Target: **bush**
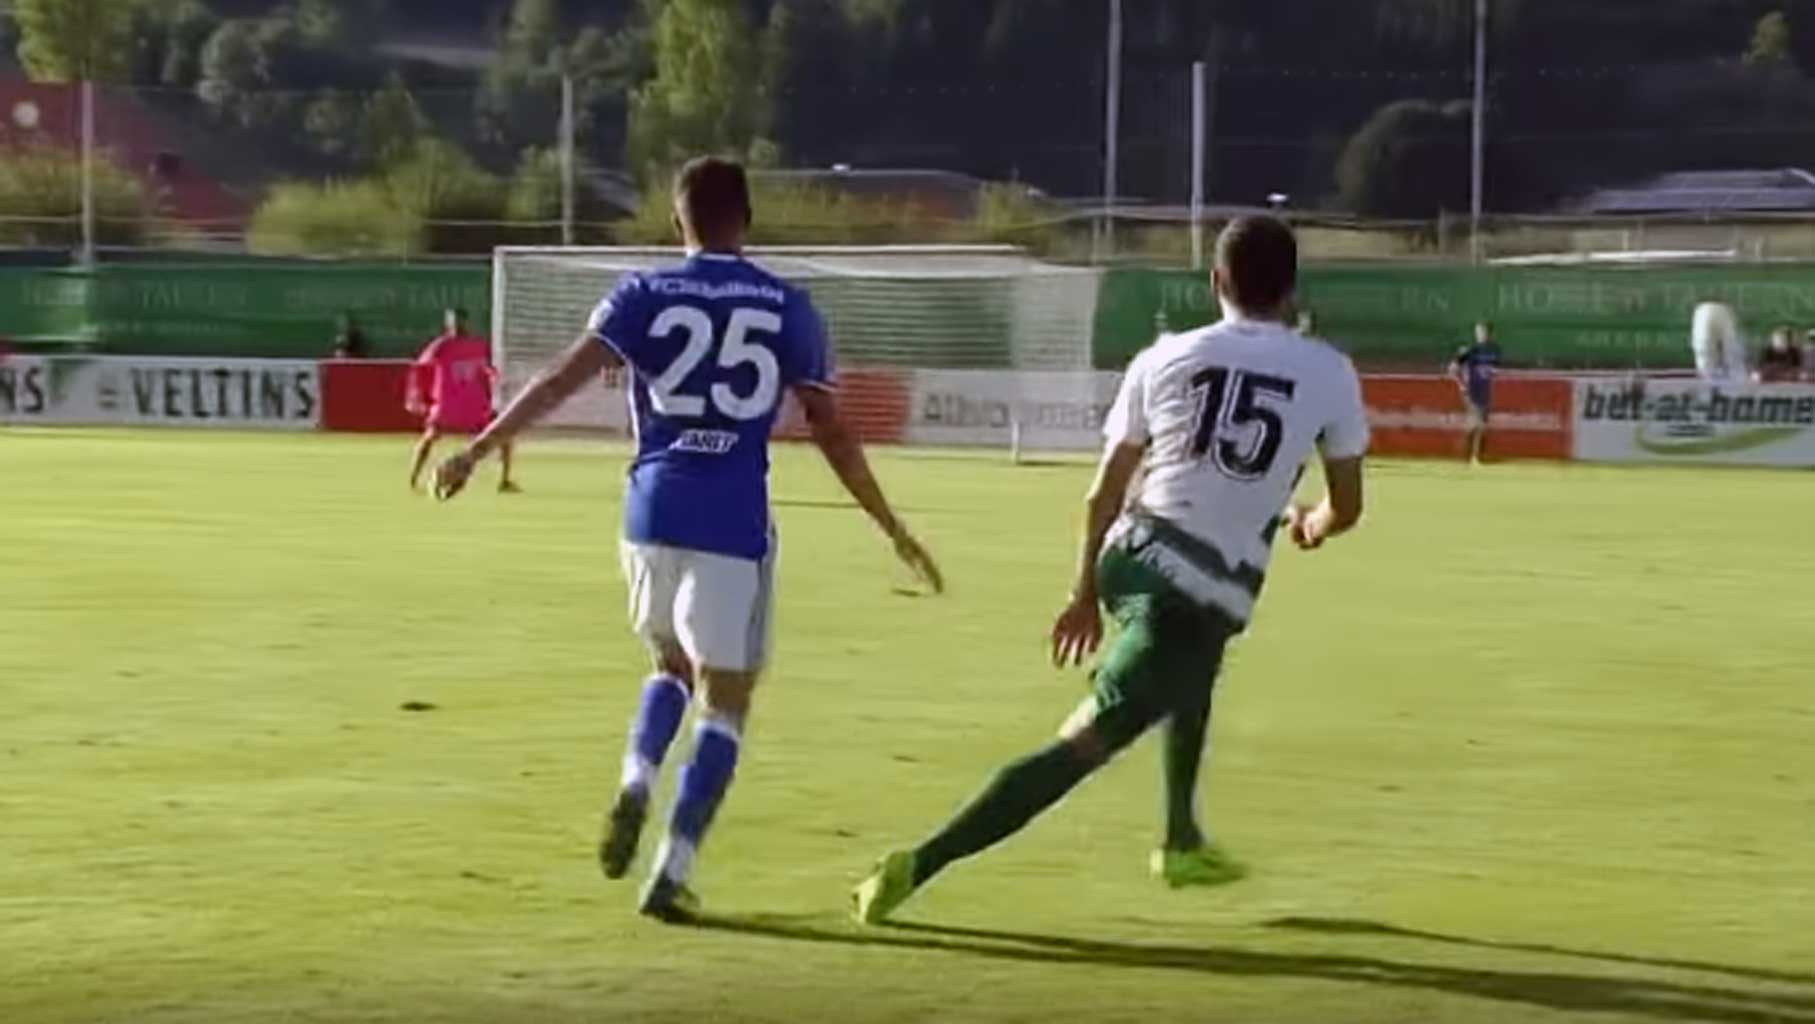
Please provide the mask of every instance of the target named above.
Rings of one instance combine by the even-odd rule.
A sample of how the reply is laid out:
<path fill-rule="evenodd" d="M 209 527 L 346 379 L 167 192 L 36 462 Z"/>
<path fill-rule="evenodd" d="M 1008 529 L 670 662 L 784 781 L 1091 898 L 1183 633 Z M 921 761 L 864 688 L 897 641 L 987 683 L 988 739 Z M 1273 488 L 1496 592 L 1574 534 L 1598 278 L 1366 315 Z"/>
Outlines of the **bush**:
<path fill-rule="evenodd" d="M 1046 201 L 1035 191 L 1023 185 L 996 183 L 985 186 L 980 197 L 977 212 L 968 230 L 969 241 L 1021 246 L 1042 253 L 1056 248 L 1065 233 L 1061 209 Z"/>
<path fill-rule="evenodd" d="M 433 138 L 423 139 L 388 164 L 379 173 L 394 205 L 416 217 L 425 226 L 427 250 L 437 253 L 488 253 L 496 246 L 519 241 L 508 225 L 497 223 L 505 220 L 506 197 L 503 184 L 453 143 Z"/>
<path fill-rule="evenodd" d="M 23 150 L 0 157 L 0 209 L 8 219 L 0 220 L 0 243 L 25 246 L 75 247 L 81 243 L 81 164 L 77 154 L 48 146 Z M 107 246 L 141 245 L 153 224 L 154 202 L 139 179 L 107 158 L 96 158 L 94 181 L 97 243 Z"/>
<path fill-rule="evenodd" d="M 423 250 L 423 223 L 417 214 L 397 207 L 390 190 L 380 181 L 292 183 L 275 186 L 254 214 L 248 232 L 248 248 L 261 255 L 411 256 Z"/>
<path fill-rule="evenodd" d="M 508 221 L 556 219 L 559 215 L 559 167 L 550 172 L 547 154 L 529 153 L 509 185 L 479 166 L 465 151 L 445 140 L 425 137 L 403 151 L 368 178 L 323 184 L 289 183 L 274 188 L 254 216 L 249 241 L 255 252 L 292 255 L 414 255 L 422 253 L 484 254 L 501 245 L 558 242 L 558 229 L 513 224 Z M 546 216 L 520 217 L 521 212 L 545 213 L 552 188 L 554 212 Z"/>
<path fill-rule="evenodd" d="M 545 148 L 531 148 L 524 151 L 518 166 L 509 183 L 504 211 L 506 219 L 512 222 L 512 233 L 520 238 L 520 244 L 557 244 L 561 243 L 562 189 L 561 161 L 557 151 Z M 582 189 L 577 196 L 576 219 L 583 222 L 604 215 L 588 202 L 589 196 Z"/>
<path fill-rule="evenodd" d="M 752 200 L 757 213 L 748 239 L 756 245 L 872 245 L 905 242 L 937 242 L 953 240 L 955 226 L 935 220 L 914 204 L 901 201 L 866 199 L 813 185 L 754 185 Z M 620 223 L 614 233 L 619 243 L 637 245 L 669 245 L 677 243 L 672 225 L 672 199 L 667 186 L 646 189 L 641 206 L 631 218 Z"/>
<path fill-rule="evenodd" d="M 560 155 L 555 150 L 544 148 L 525 149 L 510 183 L 505 206 L 506 215 L 509 220 L 521 222 L 552 221 L 560 219 L 562 209 L 562 184 Z"/>
<path fill-rule="evenodd" d="M 865 198 L 818 186 L 757 183 L 752 198 L 757 211 L 749 240 L 760 245 L 1002 244 L 1018 246 L 1040 255 L 1066 252 L 1073 240 L 1062 210 L 1025 185 L 1002 183 L 986 185 L 980 194 L 976 214 L 968 221 L 942 220 L 911 201 Z M 670 245 L 677 243 L 672 225 L 672 200 L 666 186 L 646 189 L 642 204 L 632 217 L 616 224 L 612 234 L 615 244 Z"/>

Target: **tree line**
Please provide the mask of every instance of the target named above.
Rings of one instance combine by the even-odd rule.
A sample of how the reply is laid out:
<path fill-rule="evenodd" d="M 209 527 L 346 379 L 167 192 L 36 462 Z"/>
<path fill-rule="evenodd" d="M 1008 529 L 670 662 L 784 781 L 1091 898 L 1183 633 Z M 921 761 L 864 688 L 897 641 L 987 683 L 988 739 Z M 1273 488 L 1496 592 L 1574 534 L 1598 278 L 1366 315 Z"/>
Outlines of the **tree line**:
<path fill-rule="evenodd" d="M 564 76 L 575 82 L 580 144 L 587 161 L 653 181 L 680 155 L 706 150 L 737 153 L 761 164 L 937 167 L 1032 184 L 1059 195 L 1086 195 L 1101 188 L 1104 4 L 1091 0 L 448 0 L 425 7 L 413 0 L 14 0 L 4 29 L 32 78 L 132 83 L 171 104 L 187 104 L 308 176 L 396 180 L 398 166 L 450 163 L 454 150 L 517 192 L 517 213 L 549 213 L 548 169 Z M 1188 191 L 1188 66 L 1201 59 L 1213 68 L 1212 198 L 1245 203 L 1285 190 L 1301 204 L 1371 216 L 1426 217 L 1467 206 L 1473 0 L 1128 0 L 1123 152 L 1127 193 L 1175 201 Z M 1492 0 L 1489 207 L 1504 211 L 1544 209 L 1585 188 L 1664 169 L 1815 164 L 1815 141 L 1801 128 L 1815 111 L 1815 0 L 1597 0 L 1591 5 Z M 388 21 L 492 18 L 494 58 L 478 72 L 388 59 L 376 49 Z"/>

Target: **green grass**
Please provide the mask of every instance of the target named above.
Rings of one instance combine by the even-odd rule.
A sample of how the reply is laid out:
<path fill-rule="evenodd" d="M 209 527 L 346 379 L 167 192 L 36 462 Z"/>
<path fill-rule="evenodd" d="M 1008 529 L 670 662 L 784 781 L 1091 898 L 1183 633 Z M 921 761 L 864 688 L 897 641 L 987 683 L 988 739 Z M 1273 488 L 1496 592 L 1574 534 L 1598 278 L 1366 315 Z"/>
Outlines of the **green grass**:
<path fill-rule="evenodd" d="M 701 887 L 723 928 L 669 931 L 633 915 L 633 888 L 599 879 L 591 851 L 643 663 L 623 624 L 614 537 L 622 453 L 573 444 L 531 445 L 520 499 L 479 492 L 443 507 L 403 493 L 404 441 L 182 434 L 0 432 L 0 1021 L 844 1021 L 1815 1021 L 1815 703 L 1807 475 L 1514 466 L 1473 473 L 1427 463 L 1379 466 L 1367 528 L 1315 556 L 1281 553 L 1256 627 L 1232 657 L 1217 713 L 1207 798 L 1217 832 L 1257 873 L 1227 890 L 1173 895 L 1144 876 L 1160 804 L 1154 750 L 1141 745 L 1020 838 L 948 873 L 905 911 L 912 928 L 863 933 L 844 922 L 845 893 L 875 855 L 935 826 L 1004 759 L 1044 743 L 1083 685 L 1042 665 L 1041 639 L 1063 593 L 1083 465 L 1011 469 L 995 461 L 885 452 L 879 471 L 946 562 L 954 590 L 943 600 L 905 598 L 887 553 L 804 450 L 782 451 L 775 476 L 784 543 L 779 660 L 761 695 L 744 767 L 702 863 Z"/>

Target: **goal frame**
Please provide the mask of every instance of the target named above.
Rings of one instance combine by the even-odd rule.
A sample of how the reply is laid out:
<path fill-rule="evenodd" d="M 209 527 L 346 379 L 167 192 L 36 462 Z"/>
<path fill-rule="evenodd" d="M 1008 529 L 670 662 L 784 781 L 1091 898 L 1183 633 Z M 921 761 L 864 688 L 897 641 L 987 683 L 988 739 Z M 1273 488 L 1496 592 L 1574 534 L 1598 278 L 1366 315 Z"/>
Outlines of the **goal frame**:
<path fill-rule="evenodd" d="M 505 279 L 501 264 L 510 257 L 600 257 L 667 258 L 679 262 L 687 257 L 689 251 L 679 246 L 557 246 L 500 246 L 493 249 L 491 263 L 491 334 L 494 365 L 503 365 L 502 340 L 504 336 Z M 818 255 L 845 256 L 980 256 L 1033 258 L 1026 248 L 1007 244 L 900 244 L 896 245 L 790 245 L 746 247 L 744 254 L 759 260 L 765 255 L 803 257 Z"/>

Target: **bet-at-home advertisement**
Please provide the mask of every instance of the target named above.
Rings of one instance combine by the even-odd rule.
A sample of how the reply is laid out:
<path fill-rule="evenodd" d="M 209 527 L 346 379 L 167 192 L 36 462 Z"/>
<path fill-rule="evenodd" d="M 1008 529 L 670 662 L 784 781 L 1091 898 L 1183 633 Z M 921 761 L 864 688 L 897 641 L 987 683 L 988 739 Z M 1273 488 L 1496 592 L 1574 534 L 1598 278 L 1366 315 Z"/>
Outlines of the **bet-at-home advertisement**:
<path fill-rule="evenodd" d="M 1785 385 L 1723 384 L 1699 381 L 1582 380 L 1577 383 L 1574 455 L 1580 461 L 1705 463 L 1815 468 L 1815 385 Z"/>

